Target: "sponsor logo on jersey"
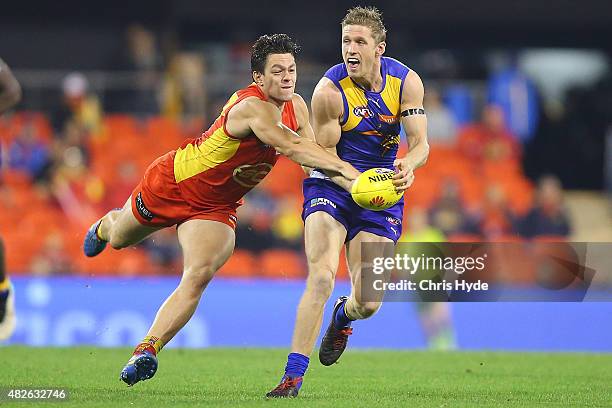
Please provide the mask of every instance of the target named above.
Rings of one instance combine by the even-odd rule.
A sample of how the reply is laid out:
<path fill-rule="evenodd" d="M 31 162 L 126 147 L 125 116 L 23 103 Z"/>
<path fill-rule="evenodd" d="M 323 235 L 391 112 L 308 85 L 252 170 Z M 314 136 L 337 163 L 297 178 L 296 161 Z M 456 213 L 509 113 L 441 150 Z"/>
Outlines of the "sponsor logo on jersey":
<path fill-rule="evenodd" d="M 142 197 L 141 192 L 139 192 L 135 200 L 136 206 L 136 208 L 138 212 L 142 217 L 148 221 L 151 221 L 155 215 L 148 209 L 147 208 L 144 203 Z"/>
<path fill-rule="evenodd" d="M 266 175 L 270 172 L 273 167 L 273 165 L 269 163 L 259 163 L 257 164 L 248 164 L 240 166 L 234 169 L 233 176 L 234 181 L 244 187 L 250 188 L 254 187 L 265 178 Z"/>
<path fill-rule="evenodd" d="M 394 124 L 398 123 L 399 119 L 399 117 L 398 116 L 388 115 L 378 114 L 379 120 L 385 123 L 390 124 Z"/>
<path fill-rule="evenodd" d="M 371 110 L 366 106 L 358 106 L 353 109 L 353 112 L 356 116 L 366 118 L 370 118 L 374 116 Z"/>
<path fill-rule="evenodd" d="M 393 217 L 386 217 L 387 222 L 388 222 L 393 225 L 397 226 L 401 225 L 401 221 L 397 218 Z"/>
<path fill-rule="evenodd" d="M 336 204 L 330 200 L 326 198 L 314 198 L 310 200 L 310 207 L 314 207 L 320 205 L 329 205 L 335 209 L 336 208 L 337 208 Z"/>

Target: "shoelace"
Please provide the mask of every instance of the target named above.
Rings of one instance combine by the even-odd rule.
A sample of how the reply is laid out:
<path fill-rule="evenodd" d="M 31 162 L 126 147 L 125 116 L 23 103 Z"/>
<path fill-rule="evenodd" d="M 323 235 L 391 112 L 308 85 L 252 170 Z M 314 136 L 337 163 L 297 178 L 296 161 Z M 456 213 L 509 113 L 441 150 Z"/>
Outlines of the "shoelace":
<path fill-rule="evenodd" d="M 285 377 L 281 383 L 275 388 L 275 391 L 280 390 L 278 391 L 283 390 L 288 388 L 297 386 L 299 382 L 301 379 L 301 377 L 297 377 L 295 378 Z"/>
<path fill-rule="evenodd" d="M 353 330 L 350 326 L 349 328 L 345 328 L 338 331 L 340 335 L 334 340 L 334 349 L 338 350 L 344 348 L 346 345 L 348 338 L 348 336 L 352 335 Z"/>

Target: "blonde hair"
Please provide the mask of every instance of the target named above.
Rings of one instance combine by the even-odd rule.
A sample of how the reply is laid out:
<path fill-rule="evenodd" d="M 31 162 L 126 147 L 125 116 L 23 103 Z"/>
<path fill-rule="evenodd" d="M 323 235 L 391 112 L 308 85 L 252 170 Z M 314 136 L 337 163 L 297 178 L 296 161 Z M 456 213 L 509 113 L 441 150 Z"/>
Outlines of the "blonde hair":
<path fill-rule="evenodd" d="M 373 38 L 379 43 L 386 40 L 386 29 L 384 26 L 382 19 L 382 14 L 376 7 L 362 7 L 361 6 L 350 8 L 347 12 L 341 23 L 343 29 L 346 25 L 358 25 L 370 28 Z"/>

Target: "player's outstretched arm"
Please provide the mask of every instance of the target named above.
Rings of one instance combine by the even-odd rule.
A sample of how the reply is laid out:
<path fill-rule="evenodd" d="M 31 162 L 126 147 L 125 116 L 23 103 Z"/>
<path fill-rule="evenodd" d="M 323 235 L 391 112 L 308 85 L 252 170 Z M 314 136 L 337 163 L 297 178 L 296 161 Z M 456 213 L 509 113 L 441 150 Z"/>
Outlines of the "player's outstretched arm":
<path fill-rule="evenodd" d="M 429 146 L 427 140 L 427 121 L 423 107 L 424 87 L 420 78 L 414 71 L 410 71 L 405 79 L 402 92 L 401 111 L 401 122 L 406 134 L 409 147 L 409 152 L 402 158 L 396 159 L 394 166 L 398 169 L 398 173 L 394 177 L 394 183 L 399 191 L 404 191 L 411 185 L 414 180 L 414 176 L 413 171 L 426 163 L 429 153 Z"/>
<path fill-rule="evenodd" d="M 297 132 L 300 136 L 309 139 L 316 143 L 314 132 L 310 122 L 308 108 L 305 102 L 299 95 L 295 94 L 294 101 L 294 107 L 299 125 Z M 325 172 L 331 179 L 335 183 L 346 190 L 350 192 L 352 186 L 353 180 L 347 179 L 340 173 L 327 170 Z M 327 149 L 331 154 L 336 155 L 335 147 Z M 307 171 L 308 175 L 312 169 L 304 166 Z"/>
<path fill-rule="evenodd" d="M 244 105 L 241 110 L 246 119 L 248 126 L 261 141 L 273 147 L 280 153 L 299 164 L 331 171 L 338 173 L 351 182 L 357 178 L 360 173 L 350 164 L 341 160 L 335 155 L 328 152 L 310 139 L 301 137 L 282 123 L 280 111 L 270 103 L 254 98 L 244 100 Z"/>
<path fill-rule="evenodd" d="M 0 113 L 1 113 L 18 103 L 21 98 L 21 88 L 18 82 L 7 65 L 0 58 Z"/>

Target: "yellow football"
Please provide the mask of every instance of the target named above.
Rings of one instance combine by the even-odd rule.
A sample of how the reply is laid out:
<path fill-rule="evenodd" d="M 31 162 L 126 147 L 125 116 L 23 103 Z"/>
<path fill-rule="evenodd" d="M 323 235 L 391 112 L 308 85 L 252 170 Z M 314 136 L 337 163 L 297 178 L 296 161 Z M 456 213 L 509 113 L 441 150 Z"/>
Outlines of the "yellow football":
<path fill-rule="evenodd" d="M 390 208 L 398 202 L 402 197 L 403 193 L 398 193 L 392 183 L 392 179 L 395 172 L 392 170 L 384 168 L 372 168 L 362 173 L 357 179 L 353 185 L 351 191 L 352 198 L 360 207 L 371 210 L 378 211 Z"/>

